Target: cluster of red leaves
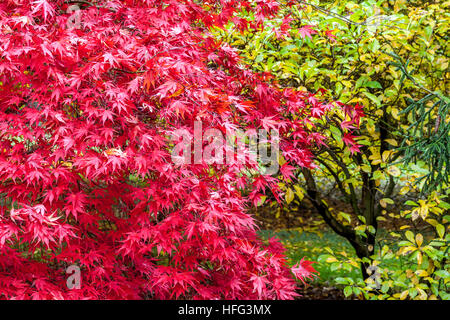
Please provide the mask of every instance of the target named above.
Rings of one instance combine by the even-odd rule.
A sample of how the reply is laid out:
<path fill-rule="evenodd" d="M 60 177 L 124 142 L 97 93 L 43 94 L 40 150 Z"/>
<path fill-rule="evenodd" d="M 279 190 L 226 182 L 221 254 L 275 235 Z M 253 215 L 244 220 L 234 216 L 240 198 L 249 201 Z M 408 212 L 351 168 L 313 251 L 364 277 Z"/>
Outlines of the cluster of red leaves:
<path fill-rule="evenodd" d="M 207 31 L 210 26 L 221 26 L 232 19 L 236 10 L 255 10 L 256 24 L 277 11 L 277 1 L 216 1 L 202 2 L 187 0 L 97 0 L 79 2 L 80 25 L 67 25 L 73 19 L 64 0 L 5 0 L 0 2 L 0 299 L 111 299 L 118 298 L 289 299 L 295 297 L 296 281 L 294 275 L 303 281 L 314 272 L 309 262 L 303 260 L 290 270 L 282 246 L 272 238 L 267 244 L 257 237 L 254 220 L 245 210 L 267 191 L 279 198 L 278 180 L 273 176 L 241 174 L 248 164 L 218 165 L 199 164 L 175 165 L 171 159 L 169 133 L 181 128 L 192 129 L 194 120 L 199 120 L 213 128 L 274 128 L 280 131 L 282 153 L 287 162 L 280 170 L 285 178 L 290 178 L 295 167 L 312 165 L 311 146 L 323 144 L 324 137 L 314 130 L 313 119 L 323 116 L 332 106 L 321 102 L 314 95 L 289 89 L 282 90 L 242 67 L 236 51 L 211 37 Z M 82 288 L 68 290 L 66 268 L 73 264 L 81 266 Z"/>

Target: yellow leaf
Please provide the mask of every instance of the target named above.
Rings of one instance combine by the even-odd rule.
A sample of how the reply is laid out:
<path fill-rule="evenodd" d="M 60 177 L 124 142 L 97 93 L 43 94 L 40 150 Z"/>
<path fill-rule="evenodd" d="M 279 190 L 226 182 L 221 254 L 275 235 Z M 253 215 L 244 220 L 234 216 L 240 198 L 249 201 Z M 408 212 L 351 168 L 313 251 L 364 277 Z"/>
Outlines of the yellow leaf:
<path fill-rule="evenodd" d="M 428 276 L 428 272 L 425 270 L 418 270 L 417 269 L 416 274 L 421 277 L 425 277 Z"/>
<path fill-rule="evenodd" d="M 281 213 L 281 209 L 279 207 L 276 213 L 275 218 L 278 219 L 279 218 Z"/>
<path fill-rule="evenodd" d="M 383 152 L 382 157 L 383 162 L 387 162 L 387 161 L 389 157 L 392 153 L 392 151 L 391 150 L 387 150 Z"/>
<path fill-rule="evenodd" d="M 423 237 L 420 233 L 416 235 L 415 239 L 418 246 L 419 248 L 422 245 L 423 241 Z"/>
<path fill-rule="evenodd" d="M 356 262 L 357 261 L 351 260 L 349 261 L 348 262 L 348 263 L 357 268 L 361 266 Z"/>
<path fill-rule="evenodd" d="M 375 130 L 375 126 L 373 125 L 368 124 L 367 127 L 367 129 L 369 133 L 371 136 L 375 136 L 376 134 Z"/>
<path fill-rule="evenodd" d="M 407 247 L 403 247 L 397 252 L 402 255 L 406 255 L 411 253 L 417 250 L 418 249 L 412 246 L 405 246 Z"/>
<path fill-rule="evenodd" d="M 374 160 L 370 163 L 373 165 L 377 165 L 381 163 L 382 163 L 381 159 L 376 159 L 378 160 Z"/>
<path fill-rule="evenodd" d="M 120 156 L 124 156 L 127 154 L 125 153 L 121 150 L 117 148 L 111 148 L 106 150 L 105 149 L 105 154 L 109 155 Z"/>
<path fill-rule="evenodd" d="M 419 216 L 419 209 L 417 208 L 415 209 L 411 212 L 411 214 L 412 220 L 415 221 Z"/>
<path fill-rule="evenodd" d="M 438 224 L 436 227 L 436 229 L 440 238 L 443 239 L 445 231 L 445 227 L 441 224 Z"/>
<path fill-rule="evenodd" d="M 72 163 L 70 162 L 63 161 L 62 163 L 61 161 L 61 165 L 67 167 L 71 168 L 72 167 Z"/>
<path fill-rule="evenodd" d="M 392 176 L 396 177 L 400 176 L 401 172 L 400 169 L 399 169 L 395 166 L 390 166 L 387 170 L 388 173 Z"/>
<path fill-rule="evenodd" d="M 295 192 L 298 197 L 299 197 L 300 201 L 303 200 L 304 196 L 304 192 L 302 191 L 304 191 L 300 186 L 296 185 L 294 185 Z"/>
<path fill-rule="evenodd" d="M 425 219 L 427 217 L 429 209 L 429 206 L 426 204 L 424 204 L 420 207 L 419 211 L 420 217 L 421 215 L 422 219 Z"/>
<path fill-rule="evenodd" d="M 426 300 L 427 298 L 427 293 L 423 290 L 419 288 L 417 288 L 418 292 L 420 293 L 419 298 L 421 300 Z"/>
<path fill-rule="evenodd" d="M 396 140 L 392 139 L 386 139 L 385 141 L 391 145 L 394 146 L 398 146 L 398 144 Z"/>
<path fill-rule="evenodd" d="M 401 299 L 399 300 L 405 300 L 408 295 L 409 292 L 410 291 L 406 290 L 401 293 L 399 298 Z"/>
<path fill-rule="evenodd" d="M 256 205 L 258 207 L 263 205 L 267 197 L 268 196 L 261 196 Z M 277 212 L 278 217 L 279 216 L 279 212 Z"/>
<path fill-rule="evenodd" d="M 398 114 L 399 114 L 399 110 L 395 108 L 394 107 L 391 111 L 391 113 L 395 120 L 400 120 L 400 118 Z"/>
<path fill-rule="evenodd" d="M 289 204 L 293 201 L 295 195 L 293 191 L 289 188 L 286 193 L 286 194 L 285 198 L 288 205 Z"/>
<path fill-rule="evenodd" d="M 418 251 L 417 256 L 418 265 L 421 265 L 422 263 L 422 257 L 423 259 L 422 254 L 423 253 L 419 252 Z"/>
<path fill-rule="evenodd" d="M 353 83 L 349 81 L 345 80 L 343 80 L 342 83 L 344 86 L 351 88 L 353 87 Z"/>
<path fill-rule="evenodd" d="M 438 221 L 437 221 L 434 219 L 426 219 L 426 222 L 435 227 L 439 224 Z"/>
<path fill-rule="evenodd" d="M 403 187 L 402 187 L 399 192 L 400 195 L 403 195 L 409 192 L 410 190 L 411 189 L 407 186 Z"/>

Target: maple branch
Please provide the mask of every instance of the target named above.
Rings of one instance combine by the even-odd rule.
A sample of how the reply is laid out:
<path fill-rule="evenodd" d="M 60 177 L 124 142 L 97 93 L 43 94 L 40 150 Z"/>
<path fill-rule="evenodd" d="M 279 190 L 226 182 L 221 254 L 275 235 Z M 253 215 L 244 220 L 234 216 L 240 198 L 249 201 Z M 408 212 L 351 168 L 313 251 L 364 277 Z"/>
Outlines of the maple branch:
<path fill-rule="evenodd" d="M 98 9 L 102 8 L 106 8 L 107 7 L 103 5 L 102 6 L 85 0 L 67 0 L 69 1 L 65 1 L 65 3 L 70 4 L 83 4 L 87 6 L 86 8 L 95 7 Z M 117 10 L 113 8 L 107 8 L 109 11 L 113 12 L 117 12 Z"/>
<path fill-rule="evenodd" d="M 157 56 L 163 53 L 167 53 L 170 51 L 180 49 L 187 47 L 187 45 L 182 45 L 184 46 L 180 46 L 167 49 L 163 51 L 159 51 L 147 60 L 149 61 L 153 59 Z M 130 74 L 142 74 L 146 72 L 146 70 L 143 70 L 131 71 L 119 68 L 113 68 L 110 70 L 117 71 L 118 71 Z"/>
<path fill-rule="evenodd" d="M 94 6 L 99 7 L 99 6 L 88 1 L 84 0 L 68 0 L 70 1 L 65 1 L 65 3 L 70 4 L 84 4 L 88 6 L 89 7 Z"/>
<path fill-rule="evenodd" d="M 117 71 L 118 71 L 130 74 L 141 74 L 147 72 L 143 70 L 131 71 L 119 68 L 113 68 L 110 70 Z"/>

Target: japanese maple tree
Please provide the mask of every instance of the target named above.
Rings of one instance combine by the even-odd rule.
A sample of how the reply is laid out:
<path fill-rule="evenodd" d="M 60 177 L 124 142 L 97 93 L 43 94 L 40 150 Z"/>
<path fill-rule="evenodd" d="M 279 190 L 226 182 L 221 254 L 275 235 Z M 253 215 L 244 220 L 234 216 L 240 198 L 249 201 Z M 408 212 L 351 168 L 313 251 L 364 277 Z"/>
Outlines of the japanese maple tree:
<path fill-rule="evenodd" d="M 310 146 L 323 144 L 325 139 L 313 122 L 336 106 L 311 93 L 281 88 L 268 75 L 254 74 L 243 67 L 237 51 L 213 38 L 207 30 L 232 22 L 241 28 L 262 28 L 264 17 L 277 13 L 278 1 L 102 0 L 80 1 L 48 0 L 3 0 L 0 4 L 0 299 L 172 299 L 289 299 L 296 296 L 296 277 L 303 281 L 312 276 L 314 270 L 309 262 L 303 260 L 289 268 L 282 245 L 275 239 L 264 241 L 257 236 L 255 220 L 246 211 L 268 192 L 280 200 L 279 178 L 290 179 L 295 168 L 314 166 Z M 280 134 L 280 148 L 284 160 L 280 176 L 263 174 L 254 163 L 213 164 L 209 163 L 177 164 L 172 159 L 173 133 L 182 128 L 192 133 L 194 121 L 201 121 L 205 128 L 277 129 Z M 74 264 L 81 268 L 81 287 L 70 290 L 66 285 L 66 268 Z M 235 17 L 238 10 L 254 11 L 252 22 Z M 344 110 L 356 122 L 352 108 L 344 105 Z"/>

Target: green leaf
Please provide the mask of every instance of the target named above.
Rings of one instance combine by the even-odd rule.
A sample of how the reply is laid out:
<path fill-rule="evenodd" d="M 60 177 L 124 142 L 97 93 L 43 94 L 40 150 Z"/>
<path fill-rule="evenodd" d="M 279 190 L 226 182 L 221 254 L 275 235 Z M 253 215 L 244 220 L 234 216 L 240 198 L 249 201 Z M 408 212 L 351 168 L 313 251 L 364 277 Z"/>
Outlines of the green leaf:
<path fill-rule="evenodd" d="M 370 50 L 374 53 L 378 52 L 379 48 L 380 48 L 380 44 L 378 40 L 375 38 L 371 41 L 370 42 L 369 46 L 368 46 Z"/>
<path fill-rule="evenodd" d="M 405 205 L 416 206 L 417 206 L 419 205 L 415 202 L 411 200 L 409 200 L 405 202 Z"/>
<path fill-rule="evenodd" d="M 440 238 L 443 238 L 445 232 L 445 228 L 442 224 L 438 224 L 437 226 L 436 224 L 436 229 L 438 234 Z"/>
<path fill-rule="evenodd" d="M 357 287 L 353 287 L 353 293 L 357 296 L 361 293 L 361 289 Z"/>
<path fill-rule="evenodd" d="M 351 286 L 346 286 L 344 289 L 344 293 L 345 297 L 349 297 L 352 293 L 352 291 L 353 291 Z"/>
<path fill-rule="evenodd" d="M 339 212 L 339 214 L 338 215 L 342 217 L 349 223 L 351 223 L 351 218 L 349 214 L 343 212 Z"/>
<path fill-rule="evenodd" d="M 379 98 L 372 94 L 368 92 L 364 92 L 364 96 L 365 95 L 379 107 L 381 107 L 381 102 Z"/>
<path fill-rule="evenodd" d="M 364 87 L 375 88 L 373 89 L 379 88 L 377 89 L 382 89 L 382 88 L 381 84 L 377 81 L 369 81 L 364 84 Z"/>
<path fill-rule="evenodd" d="M 416 297 L 418 292 L 417 289 L 413 288 L 412 287 L 409 291 L 409 294 L 411 298 L 412 298 Z"/>
<path fill-rule="evenodd" d="M 415 243 L 415 240 L 413 232 L 412 232 L 408 230 L 408 231 L 405 232 L 405 235 L 408 240 L 413 243 Z"/>
<path fill-rule="evenodd" d="M 349 282 L 347 278 L 339 277 L 338 276 L 335 280 L 336 283 L 341 284 L 349 284 Z"/>
<path fill-rule="evenodd" d="M 440 277 L 446 279 L 450 279 L 450 273 L 448 271 L 444 270 L 439 270 L 433 273 Z"/>
<path fill-rule="evenodd" d="M 255 62 L 257 63 L 262 62 L 264 58 L 264 55 L 262 54 L 260 54 L 256 57 Z"/>
<path fill-rule="evenodd" d="M 441 201 L 438 206 L 443 209 L 448 210 L 450 210 L 450 204 L 446 202 L 442 201 Z"/>
<path fill-rule="evenodd" d="M 332 125 L 330 125 L 330 130 L 334 137 L 334 138 L 338 140 L 342 138 L 342 134 L 340 130 L 336 127 Z"/>
<path fill-rule="evenodd" d="M 381 292 L 383 293 L 387 293 L 390 287 L 389 281 L 388 283 L 387 281 L 383 283 L 381 288 Z"/>

